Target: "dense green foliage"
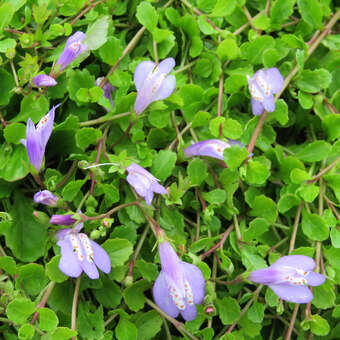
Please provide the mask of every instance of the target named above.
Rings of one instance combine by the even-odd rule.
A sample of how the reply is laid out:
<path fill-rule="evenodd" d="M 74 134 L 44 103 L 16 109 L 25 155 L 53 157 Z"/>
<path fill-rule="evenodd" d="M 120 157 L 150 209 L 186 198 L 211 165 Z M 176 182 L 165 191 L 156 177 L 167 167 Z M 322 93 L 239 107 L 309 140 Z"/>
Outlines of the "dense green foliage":
<path fill-rule="evenodd" d="M 270 289 L 238 280 L 239 274 L 267 266 L 287 253 L 307 255 L 316 259 L 318 270 L 328 277 L 326 283 L 313 289 L 314 299 L 310 305 L 300 305 L 291 338 L 308 339 L 340 339 L 340 309 L 337 285 L 340 281 L 340 175 L 338 162 L 340 151 L 340 58 L 339 11 L 332 0 L 92 0 L 2 0 L 0 4 L 0 290 L 0 337 L 7 339 L 40 339 L 63 340 L 78 335 L 79 339 L 131 340 L 158 339 L 283 339 L 292 317 L 294 305 L 280 300 Z M 159 223 L 182 258 L 200 267 L 206 280 L 206 297 L 195 320 L 187 323 L 164 317 L 153 303 L 151 288 L 160 268 L 155 239 L 149 224 L 149 214 Z M 55 234 L 60 227 L 48 224 L 51 214 L 80 210 L 90 218 L 85 224 L 85 232 L 108 251 L 112 265 L 111 273 L 93 281 L 83 274 L 80 283 L 75 327 L 71 326 L 73 296 L 79 280 L 70 279 L 58 269 L 60 253 Z M 25 125 L 29 116 L 35 124 L 58 102 L 54 128 L 45 153 L 45 168 L 41 175 L 44 186 L 65 201 L 63 208 L 51 208 L 33 203 L 33 195 L 43 187 L 33 179 L 25 147 L 19 141 L 25 137 Z M 136 94 L 132 75 L 139 62 L 146 60 L 161 60 L 167 57 L 175 58 L 176 91 L 165 100 L 154 102 L 139 118 L 132 112 Z M 258 117 L 252 115 L 247 80 L 258 68 L 278 67 L 286 81 L 272 114 Z M 119 209 L 100 218 L 95 217 L 136 199 L 126 180 L 125 168 L 133 160 L 148 169 L 167 189 L 168 195 L 156 195 L 152 207 L 133 205 Z M 32 88 L 32 78 L 39 73 L 49 74 L 69 35 L 79 30 L 85 33 L 89 51 L 78 58 L 57 78 L 58 85 L 47 89 Z M 233 146 L 224 152 L 226 167 L 212 158 L 184 158 L 183 150 L 190 142 L 220 137 L 240 140 L 245 146 L 254 141 L 253 157 L 247 161 L 246 147 Z M 96 78 L 105 76 L 116 89 L 113 95 L 114 109 L 103 95 L 103 90 L 94 84 Z M 256 126 L 263 123 L 259 136 L 255 139 Z M 113 163 L 98 167 L 86 168 L 97 163 Z M 124 134 L 131 121 L 135 121 L 128 134 Z M 237 279 L 235 284 L 225 283 Z"/>

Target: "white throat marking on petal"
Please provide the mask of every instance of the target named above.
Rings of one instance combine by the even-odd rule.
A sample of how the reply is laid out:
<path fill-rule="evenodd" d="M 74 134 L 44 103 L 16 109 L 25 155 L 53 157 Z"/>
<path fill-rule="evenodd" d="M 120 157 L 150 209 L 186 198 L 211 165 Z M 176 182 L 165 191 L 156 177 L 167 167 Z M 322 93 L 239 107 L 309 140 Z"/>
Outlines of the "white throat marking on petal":
<path fill-rule="evenodd" d="M 250 92 L 252 97 L 256 100 L 259 101 L 263 101 L 264 99 L 264 98 L 254 84 L 250 84 L 249 87 Z"/>
<path fill-rule="evenodd" d="M 257 83 L 263 91 L 265 95 L 265 96 L 269 96 L 271 92 L 271 87 L 259 73 L 256 77 L 256 81 Z"/>
<path fill-rule="evenodd" d="M 87 261 L 93 263 L 93 249 L 89 239 L 87 235 L 83 233 L 81 233 L 78 235 L 82 245 L 84 247 Z"/>
<path fill-rule="evenodd" d="M 186 300 L 189 305 L 193 305 L 194 304 L 193 299 L 194 299 L 193 295 L 192 290 L 189 283 L 187 282 L 189 281 L 184 281 L 184 287 L 186 296 Z"/>
<path fill-rule="evenodd" d="M 77 256 L 80 261 L 83 261 L 84 258 L 82 252 L 80 245 L 80 242 L 77 235 L 73 233 L 71 233 L 69 238 L 74 252 L 75 252 Z"/>
<path fill-rule="evenodd" d="M 75 53 L 77 53 L 79 51 L 81 43 L 77 41 L 69 45 L 69 48 Z"/>
<path fill-rule="evenodd" d="M 169 288 L 169 292 L 172 299 L 178 309 L 183 310 L 185 309 L 185 303 L 183 299 L 175 287 L 171 286 Z"/>
<path fill-rule="evenodd" d="M 43 117 L 42 118 L 39 122 L 36 127 L 36 131 L 40 131 L 43 130 L 46 125 L 48 121 L 48 114 Z"/>

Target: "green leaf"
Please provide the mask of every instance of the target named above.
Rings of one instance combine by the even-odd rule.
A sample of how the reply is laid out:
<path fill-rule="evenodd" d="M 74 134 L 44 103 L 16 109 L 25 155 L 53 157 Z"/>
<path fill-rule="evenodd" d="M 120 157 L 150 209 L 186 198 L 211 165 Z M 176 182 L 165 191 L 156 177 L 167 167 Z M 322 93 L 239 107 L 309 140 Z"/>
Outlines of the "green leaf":
<path fill-rule="evenodd" d="M 300 151 L 296 153 L 296 156 L 301 160 L 307 162 L 316 162 L 321 161 L 327 158 L 331 150 L 331 145 L 326 142 L 322 140 L 320 140 L 305 145 Z"/>
<path fill-rule="evenodd" d="M 33 326 L 30 324 L 25 324 L 21 326 L 18 332 L 18 338 L 21 340 L 28 340 L 33 338 L 34 334 L 35 331 Z"/>
<path fill-rule="evenodd" d="M 110 309 L 112 309 L 116 307 L 120 304 L 122 297 L 122 295 L 120 287 L 114 282 L 110 279 L 105 276 L 101 278 L 102 283 L 102 287 L 97 289 L 93 289 L 93 293 L 98 302 L 103 305 L 103 307 Z M 115 271 L 117 270 L 116 266 Z M 113 273 L 112 271 L 111 274 Z"/>
<path fill-rule="evenodd" d="M 323 129 L 325 130 L 327 134 L 329 139 L 332 141 L 339 138 L 340 136 L 340 116 L 336 114 L 330 114 L 325 117 L 324 118 L 322 122 Z"/>
<path fill-rule="evenodd" d="M 78 146 L 83 150 L 85 150 L 88 146 L 93 145 L 95 145 L 100 138 L 101 138 L 102 134 L 100 130 L 90 127 L 86 127 L 77 131 L 76 136 L 75 135 L 76 139 L 77 146 Z"/>
<path fill-rule="evenodd" d="M 60 283 L 65 281 L 69 278 L 62 272 L 61 272 L 58 266 L 60 259 L 60 255 L 56 255 L 58 256 L 54 256 L 46 265 L 46 274 L 50 280 L 55 282 Z"/>
<path fill-rule="evenodd" d="M 7 142 L 11 143 L 18 144 L 20 143 L 20 139 L 25 139 L 26 135 L 26 127 L 24 124 L 18 123 L 14 123 L 6 126 L 4 130 L 4 136 Z"/>
<path fill-rule="evenodd" d="M 224 17 L 231 14 L 234 10 L 237 4 L 237 0 L 217 0 L 217 1 L 213 10 L 210 16 L 215 17 Z"/>
<path fill-rule="evenodd" d="M 136 12 L 136 17 L 140 24 L 147 28 L 148 30 L 152 33 L 155 28 L 156 28 L 158 21 L 158 14 L 154 7 L 148 2 L 144 1 L 138 5 Z"/>
<path fill-rule="evenodd" d="M 99 54 L 102 60 L 106 63 L 110 65 L 114 65 L 114 63 L 118 60 L 121 55 L 123 51 L 123 48 L 121 40 L 115 37 L 110 36 L 107 41 L 99 50 Z"/>
<path fill-rule="evenodd" d="M 274 2 L 274 3 L 271 7 L 271 18 L 272 24 L 281 24 L 285 22 L 293 13 L 293 11 L 296 0 L 278 0 Z"/>
<path fill-rule="evenodd" d="M 144 291 L 148 289 L 148 287 L 149 289 L 151 284 L 145 280 L 144 281 L 143 279 L 136 282 L 129 287 L 125 289 L 124 294 L 124 299 L 126 303 L 131 310 L 136 312 L 141 309 L 144 305 L 146 300 L 144 293 Z"/>
<path fill-rule="evenodd" d="M 87 303 L 80 303 L 78 307 L 77 320 L 79 325 L 77 329 L 81 337 L 85 339 L 98 339 L 102 338 L 105 328 L 104 324 L 103 309 L 102 305 L 93 312 L 90 309 L 90 305 Z"/>
<path fill-rule="evenodd" d="M 311 316 L 309 321 L 310 323 L 310 328 L 312 333 L 319 336 L 326 336 L 330 331 L 330 327 L 326 319 L 322 318 L 320 315 L 316 314 Z"/>
<path fill-rule="evenodd" d="M 1 35 L 4 29 L 11 21 L 14 14 L 15 10 L 12 4 L 8 2 L 4 2 L 0 7 L 0 33 Z"/>
<path fill-rule="evenodd" d="M 39 318 L 39 328 L 43 331 L 47 331 L 49 332 L 54 330 L 57 326 L 59 322 L 59 320 L 57 316 L 54 311 L 48 308 L 40 308 L 39 310 L 38 308 Z"/>
<path fill-rule="evenodd" d="M 301 201 L 296 195 L 287 193 L 281 196 L 280 199 L 278 203 L 278 209 L 281 214 L 283 214 L 290 210 L 292 208 L 299 205 Z"/>
<path fill-rule="evenodd" d="M 137 261 L 136 262 L 135 267 L 138 269 L 141 274 L 143 278 L 150 282 L 152 282 L 157 278 L 158 274 L 158 269 L 156 265 L 152 263 L 147 262 L 142 259 L 141 259 Z"/>
<path fill-rule="evenodd" d="M 55 329 L 51 335 L 51 340 L 66 340 L 70 339 L 78 334 L 77 331 L 71 329 L 67 327 L 58 327 L 56 330 Z"/>
<path fill-rule="evenodd" d="M 329 235 L 329 228 L 326 223 L 324 219 L 320 216 L 316 214 L 311 214 L 305 211 L 303 211 L 302 218 L 302 229 L 304 233 L 309 239 L 317 241 L 323 241 L 327 239 Z"/>
<path fill-rule="evenodd" d="M 86 32 L 86 37 L 83 42 L 83 44 L 87 44 L 90 51 L 91 50 L 95 50 L 99 48 L 106 43 L 109 24 L 109 16 L 103 16 L 95 21 L 92 25 L 89 26 Z"/>
<path fill-rule="evenodd" d="M 288 106 L 284 100 L 280 99 L 276 101 L 276 104 L 274 112 L 271 115 L 279 122 L 281 126 L 285 126 L 288 122 L 289 121 L 288 110 Z"/>
<path fill-rule="evenodd" d="M 216 302 L 218 309 L 219 313 L 219 317 L 224 325 L 230 325 L 237 320 L 240 316 L 240 307 L 236 299 L 235 299 L 231 297 L 224 297 L 221 299 L 216 300 Z"/>
<path fill-rule="evenodd" d="M 325 309 L 332 308 L 334 305 L 336 296 L 334 290 L 334 286 L 329 280 L 325 280 L 327 281 L 321 285 L 314 288 L 313 289 L 313 293 L 314 297 L 312 301 L 312 303 L 316 308 L 321 309 Z"/>
<path fill-rule="evenodd" d="M 4 53 L 8 50 L 6 49 L 11 49 L 15 48 L 16 44 L 16 41 L 14 39 L 8 38 L 7 39 L 1 40 L 0 43 L 0 53 Z"/>
<path fill-rule="evenodd" d="M 133 247 L 131 243 L 128 241 L 129 240 L 116 238 L 117 239 L 109 239 L 104 242 L 101 246 L 106 250 L 110 258 L 112 267 L 115 267 L 123 265 L 128 259 L 132 253 L 133 251 Z"/>
<path fill-rule="evenodd" d="M 31 263 L 26 265 L 22 266 L 18 269 L 18 276 L 17 283 L 20 287 L 24 288 L 27 293 L 32 296 L 39 294 L 43 289 L 47 283 L 47 277 L 45 276 L 45 272 L 43 266 L 33 263 Z"/>
<path fill-rule="evenodd" d="M 253 206 L 250 212 L 250 216 L 254 216 L 259 217 L 266 219 L 269 223 L 273 223 L 276 221 L 277 215 L 277 208 L 275 202 L 271 199 L 263 195 L 262 195 L 255 197 L 254 201 Z"/>
<path fill-rule="evenodd" d="M 231 94 L 239 92 L 239 90 L 243 87 L 247 86 L 247 79 L 245 75 L 237 74 L 232 74 L 225 80 L 224 87 L 225 92 Z"/>
<path fill-rule="evenodd" d="M 220 189 L 216 189 L 209 192 L 204 192 L 202 195 L 205 200 L 211 204 L 222 204 L 226 199 L 226 193 L 224 190 Z"/>
<path fill-rule="evenodd" d="M 293 183 L 297 184 L 301 184 L 301 183 L 311 179 L 312 177 L 309 173 L 304 170 L 297 168 L 296 168 L 292 170 L 290 174 L 290 178 L 292 182 Z"/>
<path fill-rule="evenodd" d="M 251 64 L 262 64 L 262 56 L 263 52 L 267 49 L 275 46 L 275 41 L 273 37 L 267 35 L 263 35 L 263 36 L 258 37 L 249 43 L 246 43 L 241 46 L 241 53 L 244 57 L 248 59 Z"/>
<path fill-rule="evenodd" d="M 202 160 L 198 158 L 195 159 L 189 162 L 189 164 L 187 168 L 188 175 L 193 185 L 199 185 L 207 178 L 208 174 L 208 167 L 206 163 Z"/>
<path fill-rule="evenodd" d="M 24 323 L 27 319 L 35 310 L 35 304 L 30 300 L 26 298 L 20 298 L 20 297 L 11 301 L 7 306 L 6 310 L 6 314 L 9 320 L 13 321 L 16 324 L 20 324 Z"/>
<path fill-rule="evenodd" d="M 115 329 L 115 334 L 118 340 L 136 340 L 137 338 L 137 327 L 125 317 L 121 316 L 117 325 Z"/>
<path fill-rule="evenodd" d="M 234 119 L 229 118 L 225 120 L 223 124 L 223 133 L 224 137 L 232 139 L 239 139 L 241 136 L 243 132 L 242 126 L 238 121 Z"/>
<path fill-rule="evenodd" d="M 266 183 L 266 181 L 270 175 L 270 171 L 269 170 L 265 165 L 258 161 L 250 160 L 249 161 L 246 170 L 246 181 L 251 185 L 262 185 Z"/>
<path fill-rule="evenodd" d="M 312 203 L 316 198 L 319 194 L 319 187 L 315 185 L 311 185 L 305 184 L 307 185 L 302 185 L 295 193 L 305 201 L 309 203 Z"/>
<path fill-rule="evenodd" d="M 227 38 L 229 39 L 224 40 L 218 45 L 217 50 L 217 54 L 219 58 L 223 61 L 236 59 L 239 55 L 239 49 L 237 43 L 235 39 Z"/>
<path fill-rule="evenodd" d="M 270 25 L 270 19 L 265 13 L 261 13 L 260 15 L 255 18 L 254 17 L 253 23 L 254 27 L 260 30 L 266 30 Z"/>
<path fill-rule="evenodd" d="M 6 71 L 2 67 L 0 70 L 0 105 L 7 105 L 10 101 L 10 100 L 14 93 L 13 88 L 15 87 L 15 83 L 12 75 Z M 0 12 L 0 27 L 1 25 L 1 14 Z M 1 13 L 1 8 L 5 5 L 0 6 L 0 11 Z"/>
<path fill-rule="evenodd" d="M 138 335 L 137 339 L 140 340 L 148 340 L 155 339 L 156 334 L 160 332 L 162 325 L 162 320 L 160 315 L 156 311 L 152 310 L 145 313 L 140 314 L 138 318 L 136 319 L 135 324 L 137 326 L 138 330 Z"/>
<path fill-rule="evenodd" d="M 28 118 L 31 118 L 34 123 L 36 123 L 50 110 L 49 105 L 48 99 L 43 95 L 42 95 L 37 98 L 37 93 L 33 92 L 28 95 L 24 97 L 20 104 L 20 110 L 19 114 L 14 117 L 11 122 L 27 121 Z"/>
<path fill-rule="evenodd" d="M 73 101 L 78 102 L 77 95 L 78 90 L 82 88 L 86 88 L 89 89 L 93 87 L 94 85 L 95 80 L 94 76 L 91 75 L 87 69 L 81 70 L 75 70 L 69 69 L 67 72 L 68 83 L 67 84 L 67 89 L 69 93 L 70 97 Z"/>
<path fill-rule="evenodd" d="M 331 83 L 332 79 L 332 74 L 331 76 L 330 72 L 325 69 L 316 69 L 314 70 L 306 70 L 302 71 L 301 75 L 297 81 L 297 85 L 299 89 L 305 92 L 310 93 L 316 93 L 322 90 L 323 89 L 328 88 Z"/>
<path fill-rule="evenodd" d="M 234 170 L 238 168 L 249 155 L 249 154 L 246 148 L 239 145 L 233 145 L 229 148 L 224 149 L 224 160 L 229 168 L 232 170 Z"/>
<path fill-rule="evenodd" d="M 10 210 L 10 214 L 13 220 L 12 226 L 6 234 L 6 244 L 12 251 L 15 257 L 25 262 L 32 262 L 44 255 L 47 238 L 47 225 L 40 224 L 33 216 L 32 200 L 27 198 L 22 193 L 17 192 L 14 197 L 14 203 Z"/>
<path fill-rule="evenodd" d="M 256 301 L 257 302 L 254 302 L 252 306 L 248 309 L 247 314 L 248 319 L 255 323 L 262 323 L 264 316 L 265 306 L 262 304 Z"/>
<path fill-rule="evenodd" d="M 68 184 L 63 188 L 62 195 L 64 200 L 68 201 L 72 201 L 78 194 L 82 186 L 85 184 L 86 180 L 86 179 L 82 180 L 77 180 L 68 182 Z"/>
<path fill-rule="evenodd" d="M 164 181 L 170 176 L 175 165 L 177 157 L 176 153 L 173 152 L 169 150 L 161 150 L 155 157 L 152 164 L 151 173 L 158 179 L 163 182 Z"/>
<path fill-rule="evenodd" d="M 29 163 L 26 149 L 23 145 L 19 145 L 12 147 L 8 146 L 4 143 L 0 149 L 0 177 L 7 181 L 11 182 L 16 181 L 24 177 L 28 174 L 29 170 L 28 162 Z"/>
<path fill-rule="evenodd" d="M 298 8 L 304 21 L 305 21 L 314 27 L 318 29 L 322 28 L 322 12 L 323 14 L 322 8 L 318 0 L 297 0 Z"/>
<path fill-rule="evenodd" d="M 16 263 L 14 259 L 12 257 L 8 256 L 1 256 L 0 259 L 0 268 L 11 275 L 14 275 L 16 272 Z"/>
<path fill-rule="evenodd" d="M 313 106 L 313 97 L 311 94 L 307 93 L 304 92 L 299 90 L 298 95 L 299 104 L 300 104 L 302 108 L 307 109 L 311 109 Z"/>
<path fill-rule="evenodd" d="M 250 222 L 249 227 L 249 228 L 245 230 L 243 236 L 243 240 L 246 242 L 251 241 L 255 239 L 264 233 L 269 229 L 270 225 L 266 219 L 262 218 L 257 218 Z"/>

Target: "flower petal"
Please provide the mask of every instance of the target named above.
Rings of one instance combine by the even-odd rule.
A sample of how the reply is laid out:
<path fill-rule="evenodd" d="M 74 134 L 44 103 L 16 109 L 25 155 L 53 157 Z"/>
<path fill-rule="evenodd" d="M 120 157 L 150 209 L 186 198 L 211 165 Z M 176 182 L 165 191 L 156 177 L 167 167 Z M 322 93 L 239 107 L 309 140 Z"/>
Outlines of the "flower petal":
<path fill-rule="evenodd" d="M 176 86 L 176 79 L 174 75 L 171 75 L 166 77 L 152 98 L 152 101 L 161 100 L 162 100 L 170 96 L 174 90 Z"/>
<path fill-rule="evenodd" d="M 273 95 L 271 94 L 268 96 L 264 97 L 264 99 L 262 103 L 265 110 L 269 112 L 273 112 L 275 109 L 275 100 Z"/>
<path fill-rule="evenodd" d="M 261 115 L 263 113 L 264 109 L 263 103 L 254 99 L 255 98 L 251 98 L 251 101 L 252 111 L 254 115 Z"/>
<path fill-rule="evenodd" d="M 168 315 L 174 318 L 176 318 L 177 317 L 179 313 L 179 309 L 177 308 L 170 295 L 169 292 L 168 284 L 166 278 L 166 274 L 162 271 L 161 271 L 157 278 L 153 287 L 153 293 L 154 299 L 157 305 Z"/>
<path fill-rule="evenodd" d="M 159 243 L 158 247 L 159 249 L 159 254 L 162 267 L 162 271 L 163 271 L 173 280 L 176 285 L 180 284 L 181 286 L 183 279 L 183 271 L 182 262 L 179 258 L 175 251 L 168 241 L 164 241 Z"/>
<path fill-rule="evenodd" d="M 222 160 L 224 160 L 223 153 L 224 149 L 230 146 L 229 144 L 223 141 L 215 139 L 211 139 L 213 140 L 208 140 L 199 142 L 192 145 L 183 150 L 186 157 L 199 155 L 202 156 L 207 156 L 215 158 Z"/>
<path fill-rule="evenodd" d="M 55 109 L 59 107 L 62 104 L 57 104 L 59 105 L 54 106 L 39 122 L 37 125 L 36 130 L 39 135 L 40 135 L 41 143 L 44 153 L 48 141 L 51 135 L 53 128 L 54 119 L 55 115 Z"/>
<path fill-rule="evenodd" d="M 309 288 L 305 286 L 295 286 L 288 284 L 274 284 L 269 286 L 274 292 L 274 293 L 284 300 L 295 303 L 306 303 L 310 302 L 313 298 L 313 295 Z"/>
<path fill-rule="evenodd" d="M 33 83 L 38 87 L 44 86 L 48 87 L 57 85 L 57 84 L 56 80 L 52 77 L 44 74 L 42 74 L 33 78 Z"/>
<path fill-rule="evenodd" d="M 44 150 L 42 146 L 41 139 L 40 135 L 37 132 L 34 125 L 33 121 L 29 118 L 27 122 L 26 131 L 26 146 L 28 157 L 30 162 L 39 173 L 42 163 L 42 162 L 44 155 Z"/>
<path fill-rule="evenodd" d="M 133 171 L 141 174 L 153 181 L 157 181 L 159 180 L 155 177 L 148 171 L 139 165 L 135 163 L 132 163 L 126 170 L 129 172 Z"/>
<path fill-rule="evenodd" d="M 78 277 L 82 272 L 82 268 L 76 255 L 73 251 L 72 245 L 71 244 L 68 238 L 64 238 L 66 239 L 60 240 L 56 243 L 61 249 L 61 258 L 58 265 L 59 268 L 62 272 L 70 277 Z"/>
<path fill-rule="evenodd" d="M 137 97 L 134 105 L 134 109 L 137 115 L 141 114 L 151 103 L 152 101 L 152 94 L 153 96 L 152 89 L 152 82 L 148 82 L 137 94 Z"/>
<path fill-rule="evenodd" d="M 82 268 L 89 278 L 94 279 L 98 279 L 99 277 L 99 273 L 96 266 L 94 262 L 92 262 L 88 261 L 85 255 L 86 253 L 84 246 L 81 243 L 82 252 L 84 255 L 84 257 L 82 261 L 79 261 L 79 263 Z"/>
<path fill-rule="evenodd" d="M 276 94 L 276 93 L 280 92 L 284 84 L 284 79 L 280 72 L 277 68 L 273 67 L 275 68 L 270 68 L 266 70 L 263 70 L 264 74 L 265 74 L 266 82 L 268 82 L 268 84 L 270 84 L 272 92 Z"/>
<path fill-rule="evenodd" d="M 152 202 L 153 198 L 153 191 L 150 189 L 146 191 L 146 192 L 145 198 L 146 204 L 150 206 Z"/>
<path fill-rule="evenodd" d="M 152 182 L 151 185 L 151 190 L 156 193 L 163 194 L 167 194 L 167 192 L 164 186 L 163 186 L 156 182 Z"/>
<path fill-rule="evenodd" d="M 68 38 L 67 42 L 66 43 L 67 48 L 69 46 L 75 42 L 81 42 L 85 39 L 86 35 L 86 34 L 80 31 L 78 31 L 76 32 Z"/>
<path fill-rule="evenodd" d="M 311 272 L 304 278 L 307 280 L 307 284 L 313 286 L 317 286 L 322 285 L 325 281 L 326 280 L 324 276 L 321 274 L 313 272 Z"/>
<path fill-rule="evenodd" d="M 268 268 L 256 270 L 251 272 L 248 278 L 251 281 L 255 283 L 268 284 L 274 283 L 278 281 L 281 281 L 283 274 L 278 269 L 274 269 L 270 267 Z"/>
<path fill-rule="evenodd" d="M 150 61 L 144 61 L 137 65 L 137 66 L 134 73 L 134 81 L 137 91 L 140 91 L 142 88 L 148 76 L 152 71 L 155 67 L 156 65 L 154 62 Z"/>
<path fill-rule="evenodd" d="M 150 183 L 148 179 L 142 175 L 138 173 L 131 173 L 133 174 L 129 174 L 126 178 L 127 182 L 133 187 L 140 196 L 145 197 L 147 193 L 147 192 L 150 188 Z"/>
<path fill-rule="evenodd" d="M 71 225 L 75 223 L 76 221 L 76 220 L 72 218 L 73 214 L 69 214 L 65 215 L 53 214 L 55 215 L 52 215 L 49 222 L 51 223 L 49 224 L 64 225 Z"/>
<path fill-rule="evenodd" d="M 307 256 L 301 255 L 290 255 L 288 256 L 284 256 L 279 259 L 273 264 L 272 263 L 271 268 L 278 268 L 279 270 L 279 267 L 284 266 L 292 267 L 297 269 L 301 269 L 307 271 L 312 271 L 315 267 L 316 266 L 315 261 L 311 258 Z"/>
<path fill-rule="evenodd" d="M 191 321 L 195 319 L 197 315 L 197 310 L 195 305 L 190 305 L 186 304 L 186 306 L 184 310 L 181 310 L 181 314 L 183 318 L 187 321 Z"/>
<path fill-rule="evenodd" d="M 109 257 L 106 251 L 99 245 L 95 242 L 91 240 L 90 241 L 93 251 L 93 258 L 96 265 L 100 270 L 107 274 L 110 273 L 111 269 L 111 262 Z"/>
<path fill-rule="evenodd" d="M 163 61 L 159 63 L 158 68 L 159 68 L 159 72 L 162 73 L 168 74 L 174 68 L 175 64 L 175 60 L 172 58 L 170 57 L 163 60 Z"/>
<path fill-rule="evenodd" d="M 182 265 L 184 269 L 184 276 L 186 280 L 189 284 L 191 288 L 193 295 L 193 300 L 195 304 L 201 304 L 205 296 L 205 281 L 202 273 L 200 269 L 195 265 L 184 262 L 182 262 Z"/>

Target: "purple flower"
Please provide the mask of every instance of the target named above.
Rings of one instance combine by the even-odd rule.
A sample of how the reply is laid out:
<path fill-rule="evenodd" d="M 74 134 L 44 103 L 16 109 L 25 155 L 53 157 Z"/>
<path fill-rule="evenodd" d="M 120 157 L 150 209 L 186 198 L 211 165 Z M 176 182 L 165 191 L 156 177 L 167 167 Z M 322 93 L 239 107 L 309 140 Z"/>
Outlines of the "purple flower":
<path fill-rule="evenodd" d="M 153 293 L 154 299 L 158 306 L 167 314 L 172 317 L 176 318 L 180 312 L 186 321 L 190 321 L 195 319 L 197 315 L 196 305 L 202 303 L 205 295 L 205 282 L 201 271 L 197 266 L 181 261 L 172 247 L 167 241 L 159 242 L 159 252 L 162 269 L 156 280 L 153 289 Z"/>
<path fill-rule="evenodd" d="M 158 183 L 159 180 L 146 170 L 142 167 L 134 163 L 133 163 L 128 167 L 126 169 L 128 172 L 127 180 L 130 185 L 134 188 L 139 195 L 145 198 L 147 205 L 151 205 L 154 193 L 165 194 L 167 193 L 166 189 Z"/>
<path fill-rule="evenodd" d="M 50 224 L 61 225 L 71 225 L 75 223 L 76 221 L 76 219 L 72 218 L 73 214 L 70 214 L 64 215 L 55 214 L 51 216 L 50 220 Z"/>
<path fill-rule="evenodd" d="M 265 110 L 272 113 L 275 109 L 275 99 L 273 95 L 280 92 L 282 88 L 285 80 L 277 68 L 270 68 L 268 69 L 261 69 L 256 72 L 253 77 L 247 76 L 249 89 L 252 97 L 251 100 L 252 110 L 254 115 L 260 115 Z"/>
<path fill-rule="evenodd" d="M 111 264 L 109 256 L 103 248 L 95 242 L 89 239 L 87 235 L 79 232 L 83 227 L 83 223 L 79 223 L 74 229 L 62 229 L 57 232 L 57 236 L 58 240 L 57 244 L 61 249 L 61 258 L 58 266 L 61 271 L 70 277 L 78 277 L 83 271 L 92 279 L 99 279 L 99 274 L 97 267 L 102 271 L 107 274 L 111 271 Z"/>
<path fill-rule="evenodd" d="M 212 140 L 207 140 L 196 143 L 184 149 L 184 155 L 188 157 L 193 156 L 207 156 L 215 158 L 222 160 L 224 160 L 223 153 L 225 149 L 230 147 L 230 144 L 218 139 L 210 139 Z M 232 140 L 231 144 L 235 144 L 238 143 L 242 145 L 241 143 Z"/>
<path fill-rule="evenodd" d="M 34 196 L 34 202 L 43 204 L 49 206 L 53 207 L 57 206 L 57 203 L 59 198 L 51 193 L 51 192 L 47 190 L 37 192 Z"/>
<path fill-rule="evenodd" d="M 137 91 L 137 96 L 134 107 L 137 114 L 141 114 L 151 103 L 158 100 L 162 100 L 170 96 L 176 85 L 176 79 L 174 75 L 167 76 L 171 71 L 175 65 L 175 60 L 172 58 L 167 58 L 157 65 L 151 61 L 145 61 L 140 63 L 136 68 L 134 75 L 134 80 Z"/>
<path fill-rule="evenodd" d="M 107 81 L 102 88 L 104 92 L 104 97 L 108 99 L 110 99 L 109 100 L 113 109 L 114 105 L 112 97 L 112 93 L 115 89 L 115 87 L 113 86 Z M 95 84 L 96 86 L 100 86 L 101 83 L 104 78 L 105 77 L 100 77 L 95 80 Z"/>
<path fill-rule="evenodd" d="M 52 77 L 44 74 L 42 74 L 33 78 L 33 82 L 35 86 L 40 87 L 44 87 L 42 86 L 49 87 L 57 85 L 57 84 L 56 80 Z"/>
<path fill-rule="evenodd" d="M 88 45 L 80 43 L 84 40 L 86 36 L 83 32 L 79 31 L 78 31 L 69 37 L 66 43 L 65 47 L 56 64 L 61 66 L 60 67 L 60 71 L 64 70 L 70 63 L 74 61 L 76 57 L 77 57 L 83 52 L 88 49 Z"/>
<path fill-rule="evenodd" d="M 314 260 L 308 256 L 298 255 L 289 255 L 281 258 L 268 268 L 257 270 L 250 273 L 249 280 L 253 282 L 268 285 L 278 296 L 284 300 L 295 303 L 309 303 L 313 298 L 313 294 L 306 285 L 318 286 L 324 283 L 325 279 L 323 275 L 316 273 L 312 271 L 316 265 Z"/>
<path fill-rule="evenodd" d="M 28 156 L 30 162 L 39 173 L 41 168 L 46 146 L 52 132 L 55 113 L 55 109 L 61 104 L 58 104 L 51 109 L 39 122 L 36 127 L 33 122 L 29 117 L 28 119 L 26 129 L 26 140 L 22 139 L 21 143 L 26 147 Z"/>

